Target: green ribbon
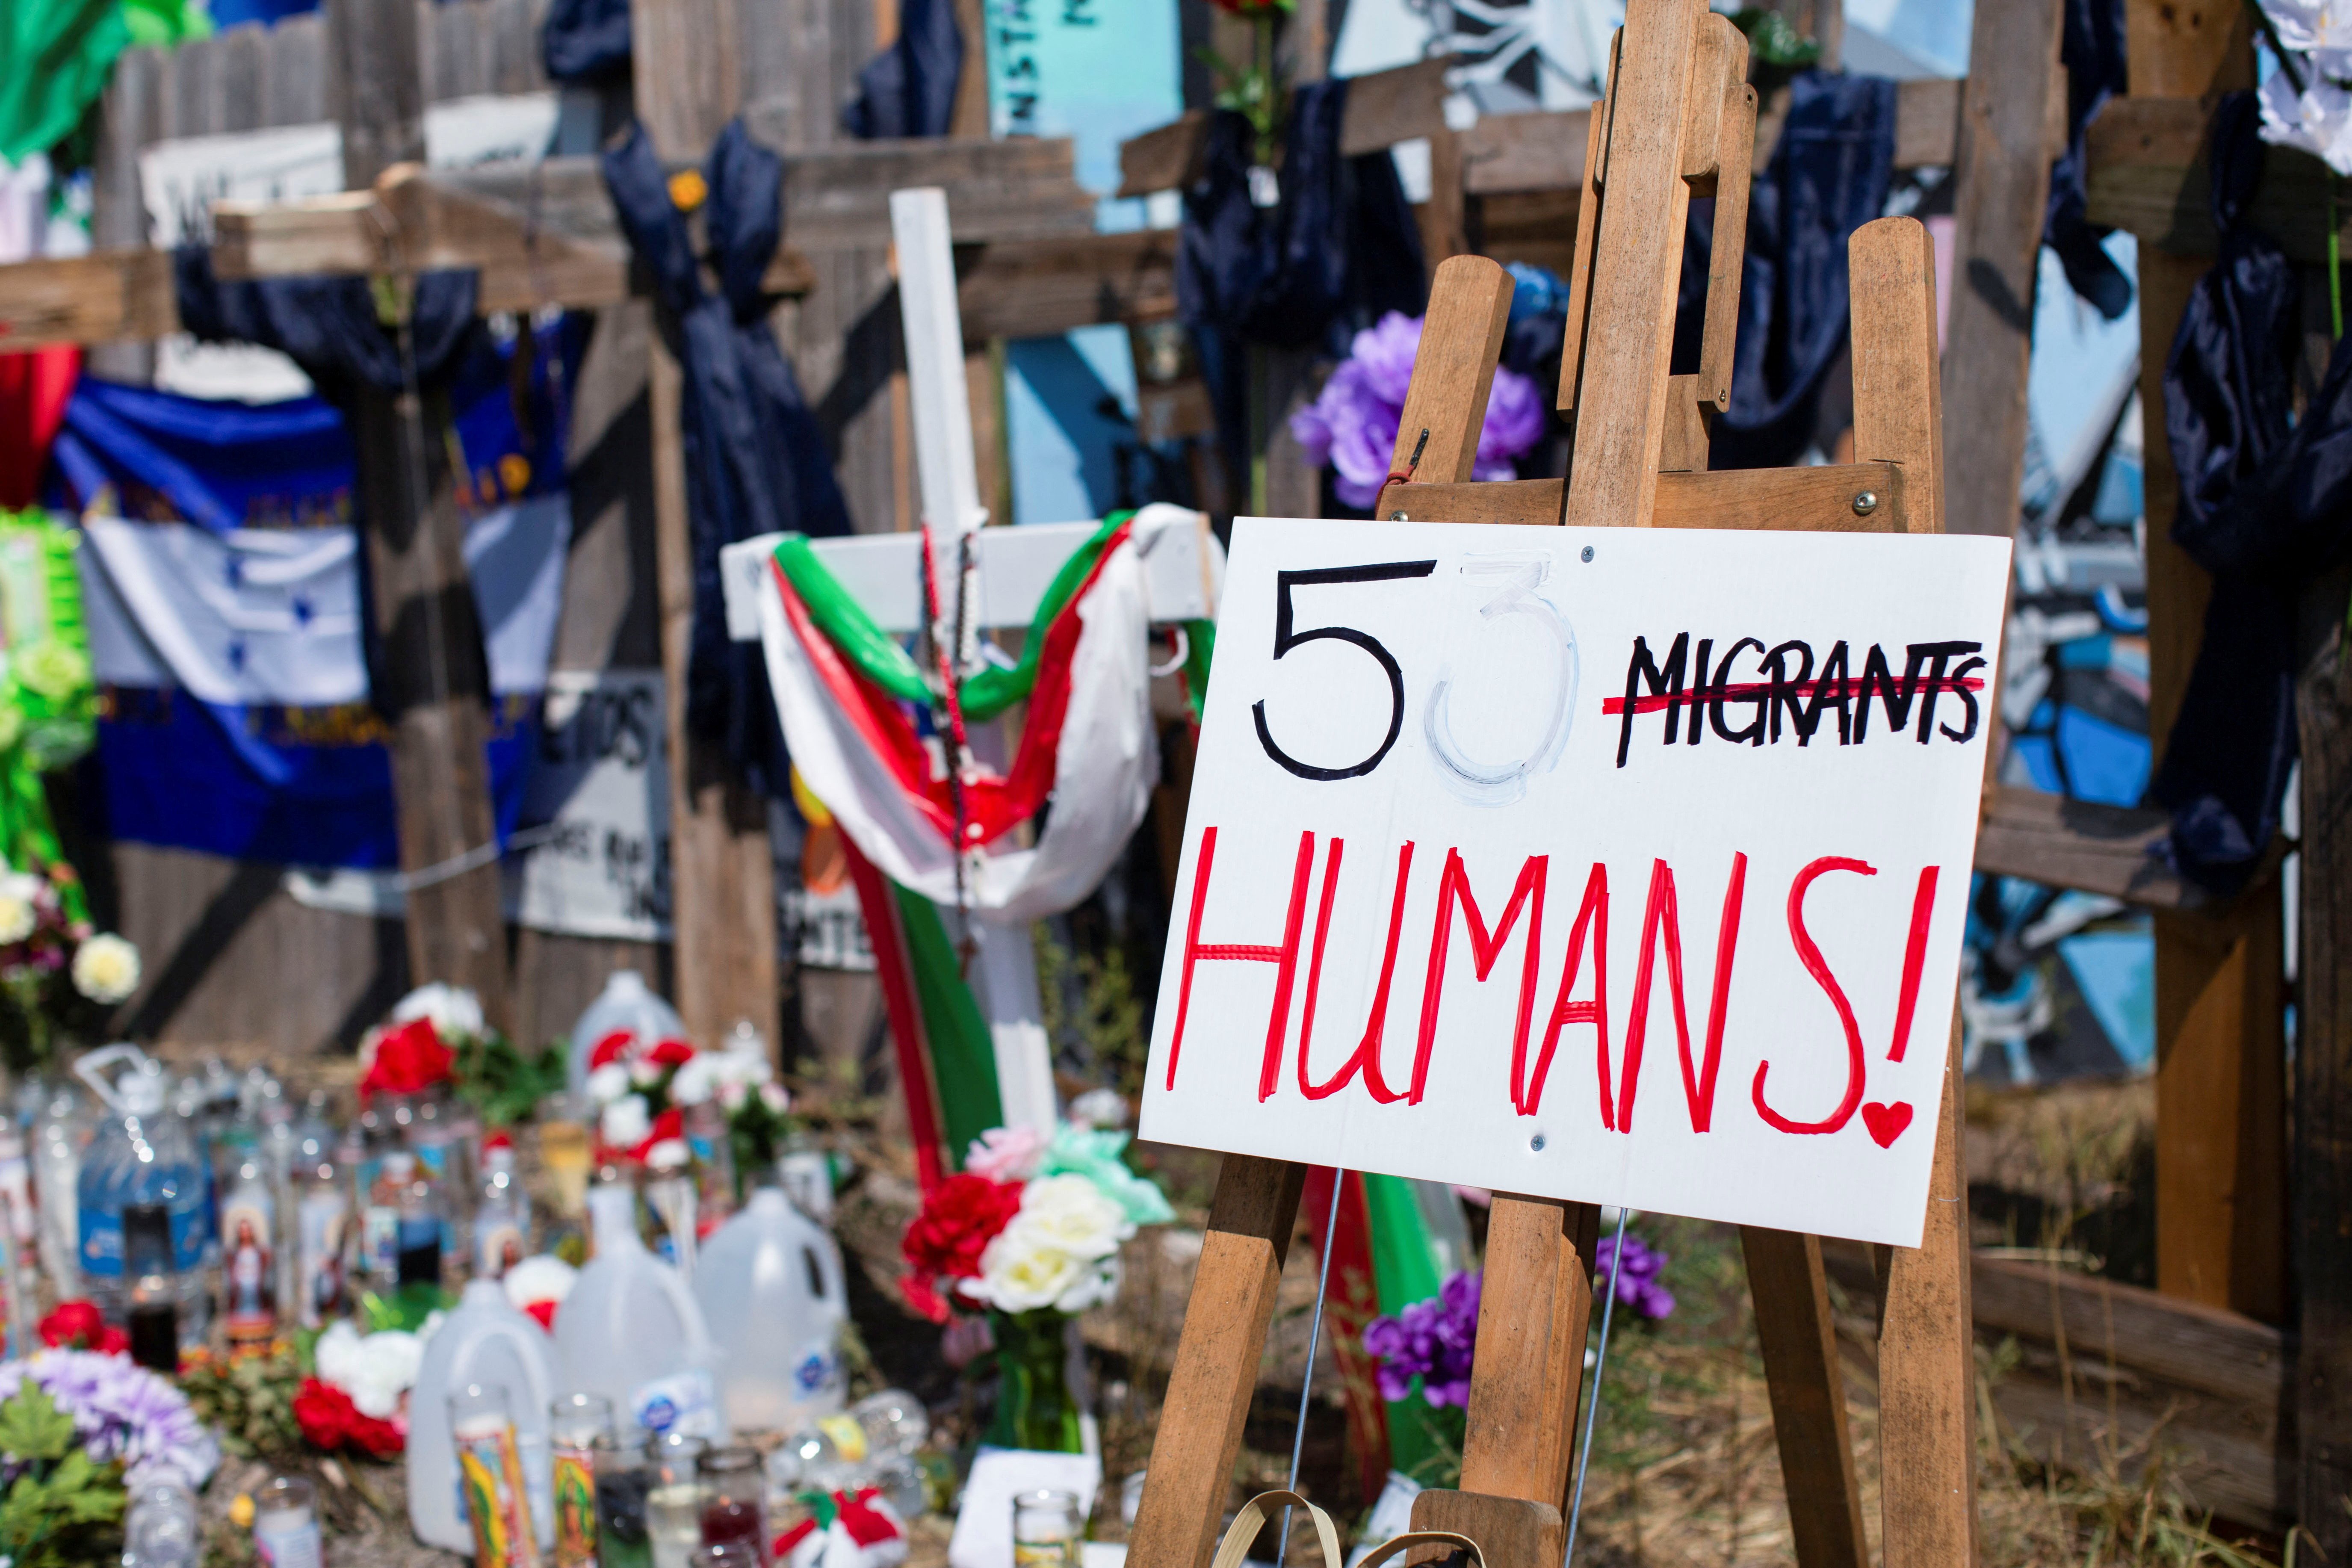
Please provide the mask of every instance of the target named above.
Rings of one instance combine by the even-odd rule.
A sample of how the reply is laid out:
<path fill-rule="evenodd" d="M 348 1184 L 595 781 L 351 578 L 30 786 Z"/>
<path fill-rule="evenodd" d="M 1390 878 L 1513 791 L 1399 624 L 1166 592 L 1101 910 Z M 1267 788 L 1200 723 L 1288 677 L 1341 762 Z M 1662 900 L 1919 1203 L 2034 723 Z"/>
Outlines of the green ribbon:
<path fill-rule="evenodd" d="M 784 534 L 773 556 L 819 630 L 856 670 L 893 699 L 927 707 L 940 706 L 945 697 L 902 645 L 878 626 L 850 592 L 824 567 L 805 534 Z M 959 695 L 966 721 L 982 723 L 1029 697 L 1037 679 L 1046 634 L 1092 572 L 1112 535 L 1134 515 L 1126 510 L 1115 512 L 1059 568 L 1038 605 L 1017 662 L 1010 668 L 990 666 L 962 682 Z M 1209 655 L 1213 646 L 1213 623 L 1199 620 L 1185 623 L 1190 647 L 1186 663 L 1187 685 L 1197 716 L 1205 696 Z"/>

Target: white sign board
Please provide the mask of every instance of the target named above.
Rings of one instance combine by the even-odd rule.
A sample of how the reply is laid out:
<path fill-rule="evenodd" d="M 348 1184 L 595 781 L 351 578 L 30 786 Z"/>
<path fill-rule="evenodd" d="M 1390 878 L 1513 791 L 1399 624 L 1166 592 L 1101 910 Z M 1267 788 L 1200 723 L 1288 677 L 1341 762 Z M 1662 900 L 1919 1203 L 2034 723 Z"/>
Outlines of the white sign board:
<path fill-rule="evenodd" d="M 1160 1142 L 1902 1245 L 1919 1242 L 1979 813 L 2010 543 L 1985 538 L 1242 520 L 1235 525 L 1141 1114 L 1140 1137 Z"/>
<path fill-rule="evenodd" d="M 550 670 L 539 751 L 528 776 L 521 820 L 552 827 L 552 835 L 507 862 L 512 919 L 535 929 L 586 936 L 646 941 L 669 939 L 668 808 L 664 679 L 658 669 Z"/>

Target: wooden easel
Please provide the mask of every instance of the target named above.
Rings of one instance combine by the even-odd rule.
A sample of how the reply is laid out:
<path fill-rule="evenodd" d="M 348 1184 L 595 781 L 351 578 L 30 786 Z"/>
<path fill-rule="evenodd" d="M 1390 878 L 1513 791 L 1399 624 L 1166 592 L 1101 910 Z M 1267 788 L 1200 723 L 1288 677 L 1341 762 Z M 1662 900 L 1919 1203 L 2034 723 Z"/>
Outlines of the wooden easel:
<path fill-rule="evenodd" d="M 1633 0 L 1616 45 L 1608 98 L 1591 121 L 1559 404 L 1578 413 L 1569 479 L 1467 484 L 1513 290 L 1510 278 L 1491 259 L 1456 256 L 1438 268 L 1394 457 L 1382 518 L 1476 522 L 1940 532 L 1940 419 L 1932 248 L 1923 227 L 1906 217 L 1867 224 L 1849 243 L 1856 463 L 1737 474 L 1706 471 L 1708 422 L 1727 402 L 1756 95 L 1748 88 L 1746 39 L 1697 0 Z M 1556 1568 L 1561 1560 L 1599 1213 L 1594 1205 L 1496 1194 L 1492 1213 L 1460 1491 L 1424 1491 L 1415 1502 L 1414 1528 L 1455 1530 L 1477 1540 L 1494 1568 Z M 1956 1568 L 1975 1559 L 1972 1357 L 1955 1019 L 1921 1247 L 1878 1249 L 1883 1541 L 1885 1568 Z M 1221 1174 L 1129 1552 L 1133 1568 L 1202 1568 L 1217 1536 L 1307 1169 L 1287 1162 L 1227 1155 Z M 1809 1568 L 1864 1568 L 1870 1563 L 1818 1237 L 1744 1226 L 1742 1237 L 1799 1560 Z M 1668 374 L 1687 200 L 1709 193 L 1719 202 L 1701 367 L 1695 376 Z"/>

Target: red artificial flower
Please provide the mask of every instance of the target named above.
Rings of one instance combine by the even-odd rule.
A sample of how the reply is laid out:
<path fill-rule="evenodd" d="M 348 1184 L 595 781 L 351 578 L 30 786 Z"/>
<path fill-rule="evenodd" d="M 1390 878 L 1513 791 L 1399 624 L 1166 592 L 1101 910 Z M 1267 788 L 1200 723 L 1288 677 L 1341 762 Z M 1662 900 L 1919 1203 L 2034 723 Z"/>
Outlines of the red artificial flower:
<path fill-rule="evenodd" d="M 881 1542 L 898 1539 L 904 1532 L 871 1505 L 879 1495 L 878 1488 L 866 1487 L 854 1493 L 839 1492 L 835 1493 L 838 1521 L 859 1547 L 869 1547 Z"/>
<path fill-rule="evenodd" d="M 305 1378 L 293 1403 L 294 1415 L 306 1440 L 331 1455 L 349 1444 L 380 1459 L 390 1458 L 404 1451 L 404 1435 L 390 1422 L 359 1413 L 346 1390 L 316 1377 Z"/>
<path fill-rule="evenodd" d="M 592 1071 L 620 1060 L 625 1057 L 635 1037 L 633 1032 L 624 1029 L 615 1029 L 600 1037 L 592 1048 L 590 1066 Z"/>
<path fill-rule="evenodd" d="M 1020 1209 L 1022 1187 L 1015 1184 L 1000 1184 L 967 1171 L 951 1175 L 933 1189 L 902 1239 L 902 1252 L 917 1287 L 906 1289 L 911 1303 L 934 1321 L 945 1321 L 946 1310 L 929 1284 L 939 1278 L 969 1279 L 979 1277 L 981 1253 Z"/>
<path fill-rule="evenodd" d="M 526 1313 L 539 1322 L 540 1326 L 551 1335 L 553 1331 L 555 1316 L 560 1303 L 552 1299 L 530 1302 L 522 1309 Z"/>
<path fill-rule="evenodd" d="M 85 1299 L 64 1301 L 37 1325 L 39 1337 L 46 1347 L 91 1351 L 112 1355 L 128 1352 L 130 1339 L 123 1329 L 105 1323 L 97 1306 Z"/>
<path fill-rule="evenodd" d="M 773 1537 L 771 1546 L 771 1561 L 779 1564 L 785 1563 L 793 1552 L 802 1542 L 816 1532 L 817 1527 L 814 1517 L 803 1517 L 788 1529 Z"/>
<path fill-rule="evenodd" d="M 379 1039 L 373 1061 L 359 1086 L 360 1098 L 364 1101 L 375 1093 L 416 1094 L 451 1078 L 455 1054 L 440 1039 L 430 1018 L 419 1017 L 388 1031 Z"/>

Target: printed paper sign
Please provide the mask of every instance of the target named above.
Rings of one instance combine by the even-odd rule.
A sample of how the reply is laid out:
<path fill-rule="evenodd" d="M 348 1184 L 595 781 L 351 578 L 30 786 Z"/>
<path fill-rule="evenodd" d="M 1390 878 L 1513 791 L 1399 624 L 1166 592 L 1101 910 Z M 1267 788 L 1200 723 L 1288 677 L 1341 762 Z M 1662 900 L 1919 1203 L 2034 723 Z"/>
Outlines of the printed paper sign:
<path fill-rule="evenodd" d="M 1984 538 L 1243 520 L 1236 522 L 1152 1042 L 1140 1136 L 1163 1142 L 1914 1247 L 1921 1233 L 1986 757 L 2010 543 Z"/>
<path fill-rule="evenodd" d="M 553 835 L 508 862 L 510 918 L 539 930 L 646 942 L 669 939 L 668 815 L 663 672 L 614 668 L 600 670 L 550 670 L 540 748 L 526 787 L 522 821 L 554 827 Z"/>

